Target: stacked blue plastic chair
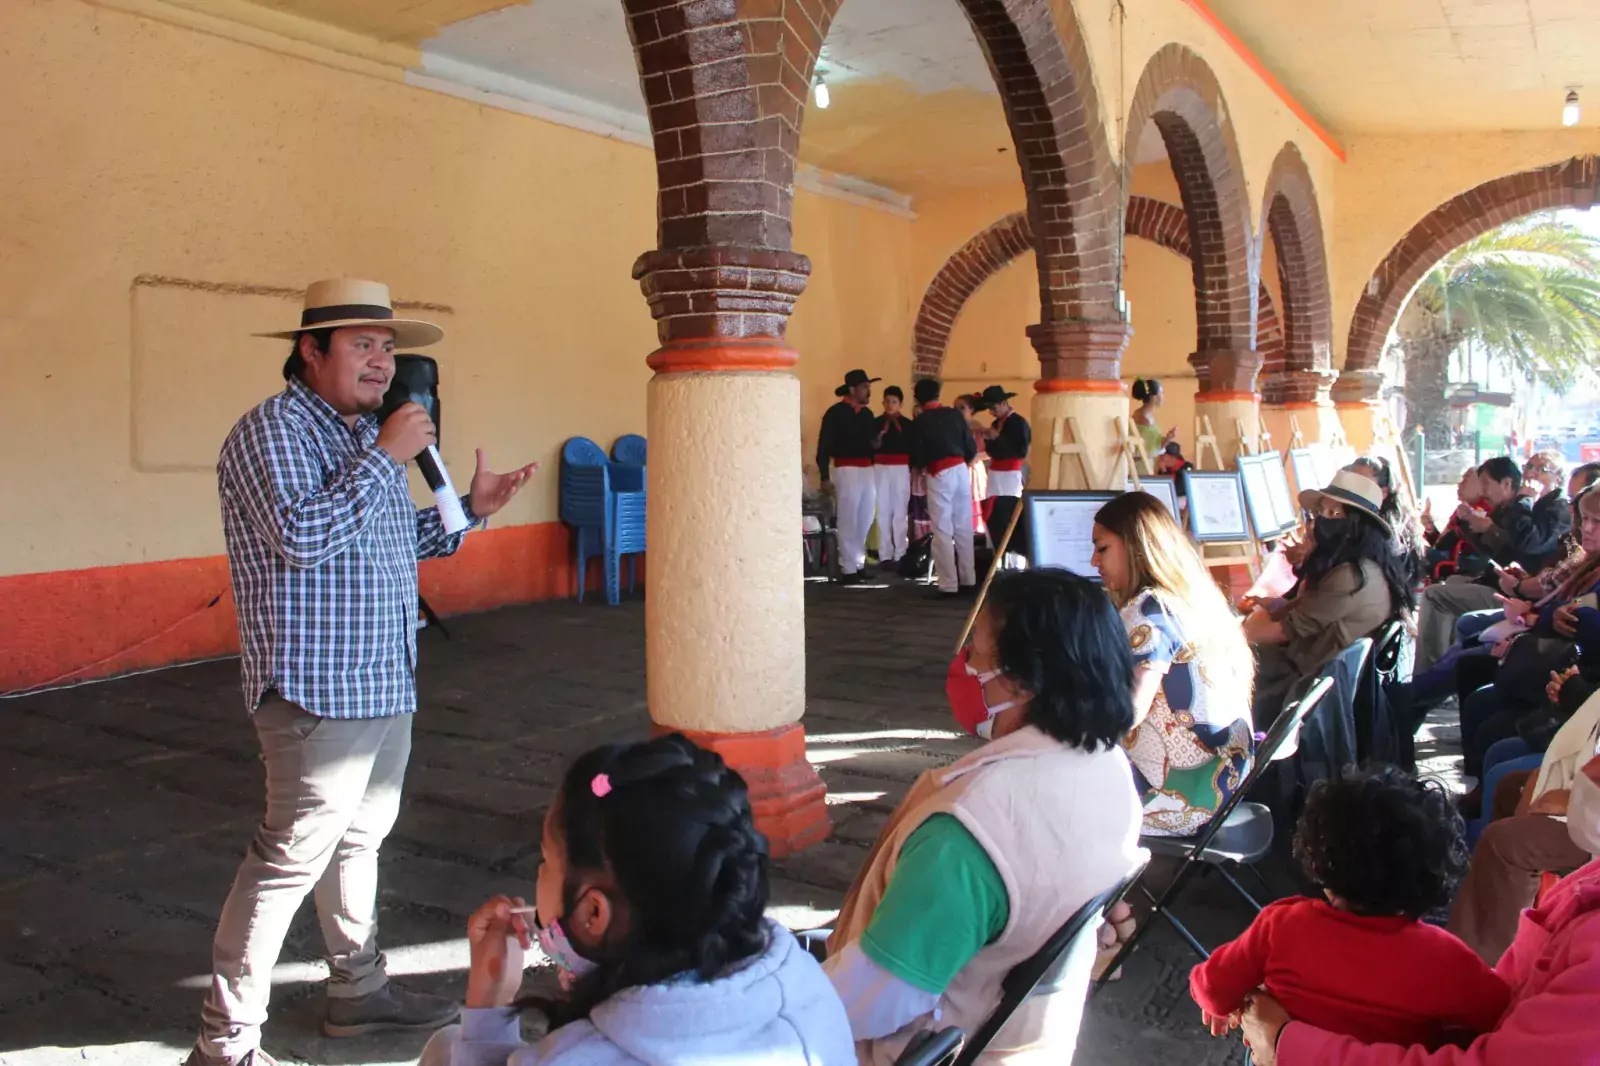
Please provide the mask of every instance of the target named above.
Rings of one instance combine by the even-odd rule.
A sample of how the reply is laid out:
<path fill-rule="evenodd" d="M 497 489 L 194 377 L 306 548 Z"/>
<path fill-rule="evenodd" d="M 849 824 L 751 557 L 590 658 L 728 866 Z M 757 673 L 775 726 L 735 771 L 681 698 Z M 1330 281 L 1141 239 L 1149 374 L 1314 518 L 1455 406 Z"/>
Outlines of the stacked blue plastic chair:
<path fill-rule="evenodd" d="M 611 502 L 610 466 L 604 451 L 592 440 L 576 436 L 565 443 L 561 455 L 559 517 L 575 531 L 579 602 L 584 596 L 588 560 L 596 556 L 605 557 L 610 523 Z"/>
<path fill-rule="evenodd" d="M 636 573 L 635 556 L 646 551 L 647 480 L 646 475 L 647 439 L 634 433 L 619 438 L 613 445 L 611 477 L 614 504 L 613 515 L 613 533 L 607 548 L 607 584 L 608 602 L 614 605 L 620 602 L 620 560 L 627 556 L 629 594 L 634 592 Z"/>

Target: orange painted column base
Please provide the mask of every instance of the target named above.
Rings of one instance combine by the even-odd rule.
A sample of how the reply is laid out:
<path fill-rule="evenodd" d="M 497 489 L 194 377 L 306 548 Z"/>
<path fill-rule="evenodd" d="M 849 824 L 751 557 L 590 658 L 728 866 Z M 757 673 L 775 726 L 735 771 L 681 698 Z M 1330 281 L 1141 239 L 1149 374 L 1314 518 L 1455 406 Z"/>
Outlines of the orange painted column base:
<path fill-rule="evenodd" d="M 826 787 L 806 757 L 804 729 L 798 722 L 762 732 L 725 734 L 676 730 L 654 723 L 652 737 L 679 732 L 699 746 L 718 753 L 730 767 L 739 772 L 747 784 L 757 827 L 767 837 L 772 858 L 783 858 L 824 840 L 832 829 L 825 802 Z"/>

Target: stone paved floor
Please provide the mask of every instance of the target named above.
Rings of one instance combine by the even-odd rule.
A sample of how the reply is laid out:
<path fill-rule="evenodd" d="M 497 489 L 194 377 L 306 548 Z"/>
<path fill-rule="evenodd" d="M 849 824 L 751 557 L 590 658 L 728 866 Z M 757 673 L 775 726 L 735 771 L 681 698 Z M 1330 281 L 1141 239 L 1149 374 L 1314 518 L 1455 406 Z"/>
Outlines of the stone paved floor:
<path fill-rule="evenodd" d="M 206 983 L 213 924 L 263 802 L 254 738 L 238 703 L 236 662 L 225 660 L 0 703 L 0 1065 L 97 1061 L 143 1066 L 175 1065 L 189 1045 Z M 618 608 L 560 603 L 510 609 L 449 622 L 455 640 L 422 633 L 422 703 L 404 809 L 383 854 L 381 928 L 393 971 L 426 988 L 459 994 L 466 960 L 463 919 L 483 897 L 500 890 L 528 892 L 537 859 L 540 815 L 567 759 L 597 742 L 645 734 L 643 603 Z M 836 834 L 818 848 L 775 864 L 774 913 L 797 928 L 829 919 L 886 815 L 922 769 L 955 759 L 973 743 L 952 732 L 942 690 L 946 663 L 964 614 L 959 607 L 929 601 L 923 589 L 894 586 L 808 587 L 808 728 L 811 756 L 828 784 Z M 1164 927 L 1151 933 L 1120 981 L 1091 1003 L 1077 1060 L 1083 1066 L 1171 1062 L 1217 1064 L 1243 1061 L 1237 1044 L 1204 1036 L 1186 992 L 1188 950 Z M 316 1033 L 320 936 L 309 900 L 285 944 L 265 1045 L 289 1063 L 364 1064 L 412 1063 L 422 1041 L 404 1036 L 327 1041 Z M 1243 930 L 1248 915 L 1202 881 L 1187 900 L 1202 940 L 1217 943 Z"/>

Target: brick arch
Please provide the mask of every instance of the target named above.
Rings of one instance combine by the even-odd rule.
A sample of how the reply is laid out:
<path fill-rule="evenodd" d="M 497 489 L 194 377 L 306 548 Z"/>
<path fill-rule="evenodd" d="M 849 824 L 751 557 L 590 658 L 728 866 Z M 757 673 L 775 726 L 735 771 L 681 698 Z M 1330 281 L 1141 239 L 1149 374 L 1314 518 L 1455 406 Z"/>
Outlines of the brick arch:
<path fill-rule="evenodd" d="M 815 60 L 841 0 L 623 0 L 656 148 L 658 176 L 658 249 L 641 257 L 635 267 L 663 339 L 779 337 L 809 272 L 809 261 L 792 251 L 793 180 L 804 110 Z M 995 75 L 1027 193 L 1028 210 L 1040 254 L 1041 328 L 1115 318 L 1117 180 L 1081 34 L 1070 14 L 1058 20 L 1051 0 L 959 0 Z"/>
<path fill-rule="evenodd" d="M 1131 174 L 1138 145 L 1147 123 L 1154 123 L 1165 144 L 1189 221 L 1197 317 L 1197 352 L 1192 359 L 1205 392 L 1212 389 L 1251 391 L 1259 358 L 1252 353 L 1256 342 L 1253 292 L 1258 282 L 1259 261 L 1252 253 L 1252 213 L 1245 188 L 1244 173 L 1228 110 L 1216 77 L 1204 60 L 1180 44 L 1167 44 L 1150 58 L 1135 90 L 1123 147 L 1123 166 Z"/>
<path fill-rule="evenodd" d="M 967 300 L 988 280 L 1016 258 L 1033 248 L 1032 230 L 1026 214 L 1019 212 L 1007 215 L 986 228 L 953 253 L 926 289 L 913 329 L 913 372 L 915 377 L 938 377 L 952 331 Z M 1184 208 L 1160 200 L 1137 195 L 1129 197 L 1125 220 L 1125 233 L 1157 244 L 1186 258 L 1190 258 L 1190 230 Z M 1258 349 L 1269 361 L 1284 362 L 1283 335 L 1270 293 L 1263 284 L 1257 288 L 1259 302 Z"/>
<path fill-rule="evenodd" d="M 1301 152 L 1293 143 L 1286 143 L 1273 162 L 1264 190 L 1261 228 L 1275 246 L 1282 308 L 1282 356 L 1274 362 L 1259 339 L 1264 327 L 1258 325 L 1258 349 L 1263 355 L 1262 394 L 1268 403 L 1309 402 L 1323 396 L 1333 377 L 1331 303 L 1324 234 L 1315 187 Z"/>
<path fill-rule="evenodd" d="M 1345 365 L 1340 384 L 1341 399 L 1364 399 L 1376 396 L 1376 370 L 1386 337 L 1415 286 L 1447 252 L 1495 227 L 1534 212 L 1566 207 L 1587 208 L 1600 201 L 1600 156 L 1588 155 L 1502 177 L 1479 185 L 1442 204 L 1416 223 L 1379 264 L 1356 306 L 1347 340 Z"/>

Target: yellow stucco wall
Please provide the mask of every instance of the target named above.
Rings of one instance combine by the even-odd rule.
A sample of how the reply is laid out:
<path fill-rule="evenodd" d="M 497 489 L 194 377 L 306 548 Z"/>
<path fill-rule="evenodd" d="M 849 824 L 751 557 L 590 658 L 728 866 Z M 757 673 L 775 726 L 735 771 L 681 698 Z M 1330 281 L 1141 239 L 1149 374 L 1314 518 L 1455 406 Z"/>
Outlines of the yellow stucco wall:
<path fill-rule="evenodd" d="M 1101 107 L 1111 119 L 1105 123 L 1113 154 L 1120 158 L 1127 114 L 1138 83 L 1150 58 L 1168 43 L 1179 43 L 1199 54 L 1216 73 L 1237 137 L 1253 219 L 1259 230 L 1261 199 L 1272 163 L 1286 142 L 1295 142 L 1305 157 L 1318 193 L 1325 227 L 1332 223 L 1337 157 L 1261 80 L 1196 11 L 1181 0 L 1051 0 L 1059 18 L 1074 9 L 1088 47 Z"/>
<path fill-rule="evenodd" d="M 134 283 L 141 275 L 293 290 L 320 276 L 374 276 L 390 282 L 396 297 L 448 306 L 449 339 L 436 350 L 441 363 L 445 454 L 459 481 L 470 477 L 474 444 L 500 466 L 540 458 L 546 468 L 497 524 L 554 520 L 558 444 L 576 433 L 608 445 L 620 433 L 645 431 L 646 364 L 656 334 L 630 265 L 655 239 L 655 172 L 649 150 L 76 0 L 53 0 L 0 7 L 0 32 L 26 43 L 0 70 L 0 94 L 11 114 L 29 116 L 0 160 L 0 357 L 6 377 L 0 416 L 28 461 L 8 464 L 3 490 L 28 506 L 7 508 L 0 540 L 0 575 L 215 554 L 222 548 L 212 468 L 224 428 L 252 401 L 277 389 L 285 344 L 247 337 L 298 320 L 295 299 Z M 817 269 L 793 322 L 807 423 L 821 416 L 817 398 L 866 353 L 909 351 L 908 220 L 801 192 L 796 199 L 796 246 L 812 255 Z"/>
<path fill-rule="evenodd" d="M 1338 225 L 1331 230 L 1330 280 L 1332 289 L 1335 366 L 1343 366 L 1352 314 L 1373 271 L 1413 226 L 1442 203 L 1483 182 L 1584 154 L 1600 152 L 1600 128 L 1582 127 L 1569 130 L 1446 134 L 1414 133 L 1354 138 L 1348 146 L 1349 162 L 1338 170 L 1336 186 L 1341 209 Z"/>

